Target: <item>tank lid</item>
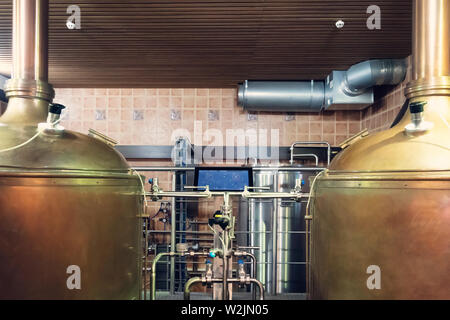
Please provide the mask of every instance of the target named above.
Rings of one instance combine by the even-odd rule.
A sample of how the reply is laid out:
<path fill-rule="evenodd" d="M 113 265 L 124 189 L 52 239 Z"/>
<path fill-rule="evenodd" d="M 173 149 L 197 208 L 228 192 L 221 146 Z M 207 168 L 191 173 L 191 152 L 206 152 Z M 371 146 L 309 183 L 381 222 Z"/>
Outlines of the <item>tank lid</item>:
<path fill-rule="evenodd" d="M 412 134 L 406 132 L 405 127 L 413 120 L 409 109 L 405 114 L 402 120 L 395 126 L 387 130 L 373 134 L 359 140 L 342 151 L 334 158 L 330 165 L 330 173 L 349 172 L 411 171 L 441 171 L 450 169 L 450 144 L 448 123 L 450 122 L 450 97 L 442 96 L 421 97 L 419 102 L 424 106 L 424 120 L 433 124 L 429 130 Z M 412 101 L 413 106 L 418 101 Z"/>
<path fill-rule="evenodd" d="M 124 173 L 128 173 L 130 168 L 124 157 L 111 146 L 98 139 L 76 132 L 65 130 L 61 133 L 55 134 L 41 133 L 30 141 L 31 138 L 35 136 L 37 131 L 35 126 L 8 125 L 0 124 L 0 135 L 2 138 L 0 142 L 0 171 L 15 172 L 41 172 L 64 173 L 76 171 L 90 175 L 97 175 L 102 172 L 106 174 Z"/>

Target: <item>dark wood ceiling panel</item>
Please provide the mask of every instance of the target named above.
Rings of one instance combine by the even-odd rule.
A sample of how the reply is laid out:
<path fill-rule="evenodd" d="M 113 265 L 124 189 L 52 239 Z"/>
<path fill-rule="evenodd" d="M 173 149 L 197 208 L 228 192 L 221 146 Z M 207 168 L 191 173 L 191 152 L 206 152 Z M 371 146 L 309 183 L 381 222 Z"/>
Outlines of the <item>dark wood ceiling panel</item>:
<path fill-rule="evenodd" d="M 196 1 L 183 0 L 175 1 L 144 1 L 80 0 L 74 1 L 50 0 L 49 62 L 50 66 L 50 81 L 57 87 L 230 87 L 246 79 L 323 79 L 332 69 L 345 69 L 357 62 L 372 58 L 397 58 L 409 56 L 411 49 L 411 0 L 377 0 L 376 4 L 381 8 L 381 30 L 367 30 L 366 23 L 368 6 L 374 4 L 373 0 L 336 0 L 330 1 L 310 0 Z M 0 73 L 9 73 L 11 48 L 11 18 L 12 0 L 0 0 Z M 75 3 L 81 7 L 81 30 L 70 30 L 66 29 L 67 6 Z M 338 30 L 334 24 L 339 18 L 345 21 L 344 29 Z"/>

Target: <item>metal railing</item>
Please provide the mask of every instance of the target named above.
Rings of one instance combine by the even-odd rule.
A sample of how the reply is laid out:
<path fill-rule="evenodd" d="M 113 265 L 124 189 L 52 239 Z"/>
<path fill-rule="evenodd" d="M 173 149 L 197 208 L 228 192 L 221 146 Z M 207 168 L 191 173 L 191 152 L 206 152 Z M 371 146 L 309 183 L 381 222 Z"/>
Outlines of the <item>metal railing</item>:
<path fill-rule="evenodd" d="M 324 141 L 319 142 L 315 142 L 295 141 L 290 147 L 290 164 L 293 165 L 294 163 L 294 158 L 297 157 L 303 157 L 307 156 L 308 157 L 312 156 L 315 157 L 316 161 L 316 168 L 318 165 L 318 156 L 314 154 L 295 154 L 294 151 L 295 147 L 297 147 L 301 145 L 326 145 L 327 147 L 327 166 L 329 166 L 331 159 L 331 146 L 328 142 Z"/>

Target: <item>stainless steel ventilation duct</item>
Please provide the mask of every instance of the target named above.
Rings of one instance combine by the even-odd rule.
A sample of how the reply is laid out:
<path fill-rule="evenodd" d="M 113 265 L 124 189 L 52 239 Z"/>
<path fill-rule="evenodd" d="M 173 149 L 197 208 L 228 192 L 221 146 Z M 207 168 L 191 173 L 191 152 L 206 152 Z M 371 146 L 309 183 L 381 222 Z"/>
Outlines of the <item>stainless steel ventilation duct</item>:
<path fill-rule="evenodd" d="M 321 109 L 324 103 L 325 97 L 325 86 L 324 81 L 251 81 L 246 80 L 243 84 L 239 85 L 238 96 L 238 104 L 247 110 L 268 111 L 297 111 L 300 109 L 303 111 L 317 111 Z"/>
<path fill-rule="evenodd" d="M 247 81 L 239 85 L 238 96 L 238 105 L 249 111 L 301 112 L 319 112 L 324 109 L 360 109 L 374 103 L 372 87 L 380 85 L 394 85 L 404 81 L 407 67 L 404 59 L 378 59 L 359 63 L 351 67 L 346 71 L 334 71 L 323 81 Z"/>

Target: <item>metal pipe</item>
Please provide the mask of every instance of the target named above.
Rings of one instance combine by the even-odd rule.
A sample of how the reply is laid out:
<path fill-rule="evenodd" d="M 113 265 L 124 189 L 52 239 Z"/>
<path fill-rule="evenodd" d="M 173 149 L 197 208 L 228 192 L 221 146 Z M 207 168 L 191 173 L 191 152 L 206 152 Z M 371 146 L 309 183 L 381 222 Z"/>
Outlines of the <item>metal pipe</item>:
<path fill-rule="evenodd" d="M 413 52 L 412 75 L 414 80 L 437 77 L 446 76 L 450 74 L 450 13 L 450 6 L 446 0 L 415 0 L 413 10 L 414 17 L 413 20 Z"/>
<path fill-rule="evenodd" d="M 186 252 L 182 253 L 178 252 L 162 252 L 164 253 L 159 253 L 154 259 L 152 262 L 152 267 L 151 269 L 152 273 L 151 286 L 151 290 L 150 299 L 152 300 L 156 300 L 156 266 L 159 261 L 162 257 L 167 256 L 171 257 L 171 265 L 174 265 L 175 261 L 174 260 L 176 256 L 184 256 L 188 257 L 188 256 L 192 257 L 197 256 L 208 256 L 209 253 L 205 252 Z"/>
<path fill-rule="evenodd" d="M 247 252 L 240 252 L 236 251 L 235 250 L 234 255 L 238 257 L 242 256 L 246 256 L 251 258 L 252 262 L 252 270 L 251 274 L 252 278 L 257 279 L 257 260 L 255 255 L 251 253 Z M 253 286 L 252 289 L 252 299 L 255 300 L 256 300 L 256 293 L 255 286 Z"/>
<path fill-rule="evenodd" d="M 309 195 L 305 193 L 292 193 L 272 192 L 246 192 L 248 193 L 242 192 L 244 193 L 234 194 L 236 195 L 240 195 L 244 198 L 259 198 L 263 199 L 265 198 L 284 199 L 294 199 L 307 198 Z"/>
<path fill-rule="evenodd" d="M 361 62 L 350 67 L 346 72 L 343 90 L 350 95 L 357 95 L 362 91 L 373 86 L 388 85 L 392 85 L 400 83 L 404 80 L 407 68 L 405 59 L 378 59 L 376 60 L 372 60 Z"/>
<path fill-rule="evenodd" d="M 315 166 L 318 167 L 319 159 L 317 155 L 315 154 L 295 154 L 292 156 L 299 157 L 297 158 L 304 157 L 302 158 L 307 157 L 314 158 L 315 160 Z M 294 162 L 290 163 L 293 164 L 293 163 Z"/>
<path fill-rule="evenodd" d="M 305 271 L 305 279 L 306 291 L 308 295 L 307 299 L 308 297 L 309 299 L 310 287 L 310 252 L 309 248 L 310 244 L 310 234 L 309 230 L 310 226 L 310 219 L 305 218 L 305 256 L 306 260 Z"/>
<path fill-rule="evenodd" d="M 35 79 L 38 80 L 48 82 L 48 24 L 49 16 L 48 18 L 49 5 L 48 1 L 49 0 L 45 1 L 40 0 L 36 2 L 36 16 L 35 47 L 34 51 L 35 55 L 34 59 L 35 63 L 34 69 Z M 26 2 L 30 2 L 29 0 L 25 0 Z"/>
<path fill-rule="evenodd" d="M 172 167 L 133 167 L 133 169 L 139 172 L 143 172 L 145 171 L 152 172 L 156 172 L 160 171 L 164 172 L 173 171 L 193 171 L 196 169 L 191 167 L 186 168 Z M 279 170 L 292 170 L 296 171 L 300 169 L 296 168 L 288 167 L 279 167 L 281 166 L 274 167 L 266 166 L 268 167 L 263 166 L 259 166 L 257 167 L 252 167 L 252 170 L 256 170 L 259 171 L 263 170 L 265 171 L 274 170 L 272 171 Z M 325 169 L 323 168 L 302 168 L 302 171 L 313 171 L 319 169 Z"/>
<path fill-rule="evenodd" d="M 247 280 L 248 281 L 257 285 L 259 289 L 260 297 L 259 295 L 259 300 L 264 300 L 264 288 L 262 284 L 259 280 L 251 278 Z M 241 282 L 240 279 L 231 278 L 231 279 L 226 280 L 231 283 L 239 283 Z M 218 279 L 215 278 L 211 279 L 211 282 L 222 282 L 222 279 Z"/>
<path fill-rule="evenodd" d="M 48 0 L 13 0 L 13 32 L 12 48 L 13 56 L 12 63 L 13 65 L 11 78 L 5 83 L 4 90 L 7 97 L 9 98 L 8 107 L 2 117 L 2 122 L 17 123 L 35 124 L 46 121 L 49 106 L 54 96 L 54 91 L 51 85 L 47 83 L 48 79 Z"/>
<path fill-rule="evenodd" d="M 146 219 L 141 220 L 144 221 L 144 230 L 145 234 L 144 238 L 145 242 L 144 248 L 145 252 L 144 257 L 144 276 L 143 274 L 144 281 L 143 279 L 144 287 L 144 294 L 143 296 L 144 300 L 147 300 L 147 291 L 146 286 L 147 280 L 148 274 L 147 276 L 148 266 L 148 241 L 149 243 L 148 234 L 148 224 L 146 220 Z"/>
<path fill-rule="evenodd" d="M 228 264 L 229 256 L 228 251 L 229 241 L 228 243 L 229 237 L 229 233 L 226 227 L 223 231 L 223 263 L 222 286 L 222 299 L 227 301 L 228 297 L 228 268 L 229 268 Z M 224 192 L 223 197 L 223 204 L 221 209 L 223 217 L 229 217 L 229 210 L 231 209 L 230 202 L 230 197 L 228 192 Z"/>
<path fill-rule="evenodd" d="M 222 287 L 222 299 L 224 300 L 228 300 L 228 260 L 229 258 L 227 254 L 226 256 L 226 252 L 224 252 L 223 259 L 223 264 Z M 224 237 L 226 236 L 224 233 Z M 225 238 L 224 241 L 226 241 Z"/>
<path fill-rule="evenodd" d="M 325 101 L 331 99 L 327 95 L 325 81 L 249 81 L 247 80 L 238 86 L 238 105 L 249 111 L 299 112 L 320 112 L 327 105 Z M 364 93 L 366 89 L 379 85 L 392 84 L 399 84 L 405 77 L 407 68 L 406 63 L 403 59 L 379 59 L 377 60 L 371 60 L 359 63 L 351 67 L 345 72 L 344 81 L 334 85 L 340 85 L 341 92 L 350 98 Z"/>
<path fill-rule="evenodd" d="M 145 194 L 148 196 L 152 196 L 154 195 L 160 197 L 176 197 L 195 198 L 210 198 L 212 194 L 211 192 L 200 191 L 198 192 L 192 192 L 178 191 L 172 192 L 162 191 L 157 193 L 149 192 Z"/>
<path fill-rule="evenodd" d="M 192 252 L 188 252 L 184 254 L 184 256 L 189 257 L 201 256 L 205 257 L 209 257 L 209 252 L 198 252 L 190 251 Z"/>
<path fill-rule="evenodd" d="M 191 278 L 186 282 L 184 292 L 184 300 L 190 300 L 190 288 L 193 284 L 200 283 L 202 282 L 202 278 L 198 277 L 195 277 Z"/>
<path fill-rule="evenodd" d="M 154 172 L 161 171 L 165 172 L 166 171 L 193 171 L 196 169 L 193 167 L 180 167 L 152 166 L 140 166 L 136 167 L 133 167 L 133 169 L 139 172 L 139 171 L 143 172 L 142 171 Z"/>
<path fill-rule="evenodd" d="M 229 192 L 229 196 L 241 196 L 245 198 L 276 198 L 297 199 L 303 197 L 308 197 L 308 194 L 301 193 L 292 193 L 270 192 L 253 192 L 246 191 L 242 192 Z M 198 198 L 209 198 L 213 196 L 223 196 L 224 192 L 207 192 L 203 191 L 195 192 L 186 192 L 182 191 L 172 192 L 160 191 L 155 193 L 151 192 L 147 192 L 145 196 L 156 197 L 175 197 Z"/>
<path fill-rule="evenodd" d="M 181 234 L 192 234 L 209 235 L 213 235 L 213 232 L 207 231 L 176 231 L 176 233 Z M 167 230 L 149 230 L 148 233 L 171 233 L 171 231 Z"/>
<path fill-rule="evenodd" d="M 152 271 L 151 288 L 151 292 L 150 299 L 152 300 L 156 300 L 156 265 L 161 258 L 165 256 L 171 256 L 180 255 L 179 253 L 175 252 L 162 252 L 164 253 L 159 253 L 154 259 L 152 263 Z"/>
<path fill-rule="evenodd" d="M 259 280 L 255 279 L 250 279 L 250 282 L 256 284 L 258 286 L 260 295 L 259 300 L 263 300 L 265 299 L 264 294 L 264 289 L 263 285 Z"/>
<path fill-rule="evenodd" d="M 450 95 L 450 4 L 448 0 L 414 0 L 413 11 L 413 20 L 412 73 L 412 80 L 407 86 L 405 93 L 408 99 L 416 97 L 432 95 Z"/>
<path fill-rule="evenodd" d="M 194 284 L 203 282 L 202 278 L 198 277 L 194 277 L 189 279 L 186 283 L 184 291 L 184 300 L 190 300 L 190 287 Z M 259 289 L 259 300 L 264 300 L 264 288 L 261 282 L 256 279 L 250 278 L 248 281 L 257 285 Z M 223 279 L 218 278 L 214 278 L 210 280 L 210 282 L 215 283 L 222 283 Z M 228 279 L 228 282 L 232 283 L 236 283 L 240 282 L 240 279 L 236 279 L 232 278 L 234 279 Z"/>
<path fill-rule="evenodd" d="M 243 109 L 251 111 L 271 111 L 286 112 L 309 111 L 314 111 L 319 112 L 324 104 L 325 100 L 325 81 L 250 81 L 246 80 L 244 83 L 239 85 L 238 94 L 238 105 L 243 107 Z"/>
<path fill-rule="evenodd" d="M 12 43 L 13 51 L 13 65 L 11 78 L 25 80 L 39 80 L 44 82 L 48 82 L 48 0 L 13 0 L 13 39 Z"/>
<path fill-rule="evenodd" d="M 201 231 L 177 231 L 177 233 L 192 234 L 196 234 L 204 236 L 213 236 L 214 234 L 213 232 Z M 272 231 L 234 231 L 235 234 L 268 234 L 272 233 Z M 167 234 L 171 232 L 172 231 L 164 230 L 148 230 L 147 233 L 152 234 Z M 307 232 L 303 231 L 278 231 L 279 234 L 304 234 Z M 261 247 L 249 246 L 239 246 L 238 249 L 254 249 L 259 250 L 260 248 Z M 189 238 L 190 240 L 195 239 L 202 240 L 209 240 L 211 239 L 197 238 Z"/>
<path fill-rule="evenodd" d="M 14 0 L 13 4 L 13 69 L 12 78 L 27 80 L 35 80 L 35 50 L 36 28 L 36 1 L 22 0 Z"/>
<path fill-rule="evenodd" d="M 315 168 L 307 167 L 300 167 L 302 168 L 296 167 L 284 167 L 280 166 L 282 167 L 253 167 L 252 170 L 255 171 L 301 171 L 318 171 L 326 169 L 323 167 L 313 167 Z"/>
<path fill-rule="evenodd" d="M 305 265 L 308 263 L 306 262 L 300 261 L 302 262 L 291 261 L 293 262 L 279 262 L 276 264 L 281 265 Z M 189 264 L 195 264 L 204 265 L 205 263 L 206 262 L 196 261 L 190 261 Z M 257 264 L 262 265 L 266 265 L 270 263 L 266 262 L 257 262 Z M 246 262 L 246 264 L 252 264 L 252 262 Z M 165 263 L 167 264 L 169 262 L 158 262 L 161 263 Z M 151 268 L 148 268 L 148 271 L 151 271 Z M 210 249 L 213 249 L 213 247 L 210 247 Z M 183 280 L 178 280 L 178 282 L 181 281 Z"/>
<path fill-rule="evenodd" d="M 324 141 L 317 142 L 299 141 L 295 141 L 297 142 L 292 143 L 290 147 L 290 164 L 292 165 L 294 162 L 294 158 L 295 154 L 294 153 L 294 149 L 296 146 L 303 145 L 326 145 L 327 147 L 327 166 L 329 166 L 331 159 L 331 146 L 328 142 Z M 302 170 L 304 170 L 303 167 Z"/>
<path fill-rule="evenodd" d="M 175 252 L 176 240 L 176 198 L 174 197 L 171 202 L 171 241 L 170 252 L 173 253 Z M 173 295 L 175 291 L 175 285 L 174 281 L 175 277 L 175 256 L 173 255 L 171 256 L 170 273 L 170 293 Z M 172 178 L 172 191 L 176 191 L 176 173 L 173 173 Z"/>
<path fill-rule="evenodd" d="M 278 224 L 279 210 L 278 199 L 274 198 L 273 201 L 272 229 L 272 285 L 271 289 L 272 295 L 276 295 L 277 291 L 277 273 L 278 265 L 277 267 L 278 255 Z M 273 185 L 274 191 L 279 189 L 278 180 L 278 176 L 276 173 L 273 177 Z"/>

